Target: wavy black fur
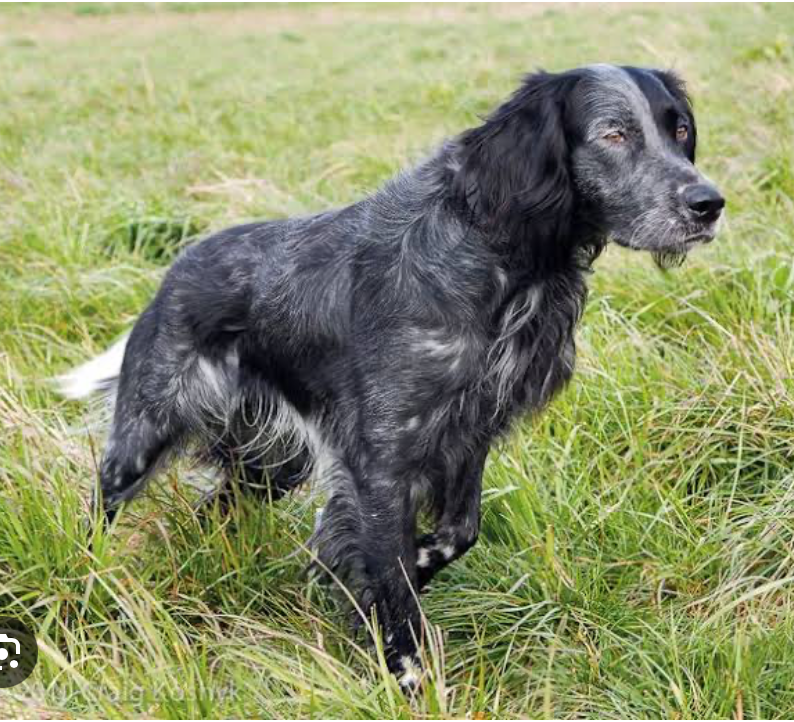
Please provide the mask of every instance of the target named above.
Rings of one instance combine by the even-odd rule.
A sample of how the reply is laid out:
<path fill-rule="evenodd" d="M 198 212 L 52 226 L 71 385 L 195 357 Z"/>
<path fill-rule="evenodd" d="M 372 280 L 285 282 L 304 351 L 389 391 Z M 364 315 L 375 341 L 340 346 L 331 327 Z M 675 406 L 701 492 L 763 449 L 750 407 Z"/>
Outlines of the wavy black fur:
<path fill-rule="evenodd" d="M 717 193 L 694 169 L 695 121 L 681 82 L 670 73 L 596 65 L 559 74 L 529 75 L 517 92 L 480 125 L 445 143 L 435 154 L 358 204 L 309 217 L 257 223 L 226 230 L 186 250 L 172 266 L 154 300 L 132 329 L 117 382 L 115 416 L 101 468 L 102 497 L 108 513 L 133 496 L 169 450 L 195 448 L 249 488 L 276 499 L 313 474 L 328 498 L 312 544 L 321 563 L 348 585 L 364 609 L 375 608 L 384 632 L 389 665 L 409 687 L 419 675 L 419 610 L 414 593 L 475 543 L 479 531 L 482 475 L 488 449 L 518 415 L 541 410 L 574 373 L 574 331 L 586 298 L 586 273 L 610 236 L 627 246 L 675 255 L 712 236 L 719 208 L 692 207 L 690 188 Z M 433 531 L 420 536 L 415 518 L 424 504 L 433 516 Z"/>

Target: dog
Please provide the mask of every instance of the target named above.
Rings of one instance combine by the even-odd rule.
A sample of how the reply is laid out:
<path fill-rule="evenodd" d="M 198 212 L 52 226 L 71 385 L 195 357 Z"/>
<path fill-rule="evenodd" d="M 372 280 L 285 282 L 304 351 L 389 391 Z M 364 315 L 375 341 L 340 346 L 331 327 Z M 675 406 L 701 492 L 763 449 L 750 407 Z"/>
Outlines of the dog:
<path fill-rule="evenodd" d="M 189 450 L 222 468 L 226 481 L 214 503 L 227 504 L 238 487 L 273 502 L 313 477 L 327 499 L 310 544 L 318 564 L 347 586 L 362 611 L 376 610 L 389 668 L 407 690 L 419 684 L 421 633 L 418 593 L 441 570 L 473 546 L 478 538 L 483 470 L 489 449 L 520 415 L 540 412 L 572 376 L 575 358 L 574 333 L 586 299 L 588 271 L 608 241 L 652 253 L 663 268 L 681 260 L 692 247 L 714 239 L 725 202 L 715 186 L 695 168 L 696 124 L 684 83 L 672 71 L 595 65 L 559 73 L 535 72 L 482 123 L 443 143 L 432 156 L 387 182 L 378 192 L 348 207 L 304 217 L 253 223 L 225 230 L 185 249 L 168 271 L 157 294 L 128 335 L 106 353 L 63 378 L 63 391 L 72 398 L 104 391 L 116 407 L 100 467 L 101 505 L 108 519 L 141 489 L 156 468 L 173 453 Z M 431 530 L 420 534 L 416 515 L 424 509 L 432 520 Z"/>

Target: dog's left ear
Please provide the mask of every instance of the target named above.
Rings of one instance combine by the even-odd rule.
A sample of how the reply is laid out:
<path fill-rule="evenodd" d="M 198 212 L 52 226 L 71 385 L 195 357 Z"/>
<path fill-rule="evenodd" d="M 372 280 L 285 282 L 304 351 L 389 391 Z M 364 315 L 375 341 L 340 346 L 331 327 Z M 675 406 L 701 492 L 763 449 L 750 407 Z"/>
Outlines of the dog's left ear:
<path fill-rule="evenodd" d="M 568 74 L 557 75 L 541 72 L 526 78 L 521 88 L 505 103 L 494 111 L 482 125 L 465 132 L 458 138 L 457 161 L 453 184 L 453 193 L 477 221 L 496 229 L 505 230 L 512 237 L 531 221 L 533 237 L 537 237 L 545 221 L 552 236 L 562 232 L 558 227 L 561 220 L 570 218 L 574 199 L 569 160 L 569 144 L 565 129 L 564 108 L 567 97 L 575 78 Z"/>

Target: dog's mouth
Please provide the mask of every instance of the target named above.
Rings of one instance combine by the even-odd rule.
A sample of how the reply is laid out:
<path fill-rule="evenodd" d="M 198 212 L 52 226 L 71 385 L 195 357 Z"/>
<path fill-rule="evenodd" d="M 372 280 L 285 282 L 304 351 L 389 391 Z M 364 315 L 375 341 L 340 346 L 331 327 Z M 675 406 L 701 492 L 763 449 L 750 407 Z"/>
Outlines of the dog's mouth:
<path fill-rule="evenodd" d="M 694 233 L 684 238 L 684 244 L 688 247 L 700 244 L 706 244 L 712 242 L 716 236 L 716 229 L 712 228 L 708 228 Z"/>
<path fill-rule="evenodd" d="M 684 237 L 679 243 L 669 247 L 651 250 L 651 254 L 656 264 L 660 269 L 665 270 L 676 267 L 680 267 L 685 261 L 690 250 L 699 245 L 711 243 L 716 236 L 716 229 L 712 228 L 700 230 Z"/>
<path fill-rule="evenodd" d="M 686 260 L 688 252 L 688 248 L 677 248 L 673 249 L 655 250 L 650 253 L 657 267 L 663 270 L 667 270 L 671 268 L 680 267 Z"/>
<path fill-rule="evenodd" d="M 720 224 L 719 220 L 708 223 L 676 223 L 670 220 L 666 226 L 657 220 L 652 223 L 647 219 L 642 219 L 637 224 L 629 228 L 629 233 L 621 232 L 613 233 L 611 239 L 620 245 L 631 249 L 648 251 L 659 268 L 664 270 L 681 266 L 687 258 L 688 253 L 697 246 L 711 243 L 716 237 Z"/>

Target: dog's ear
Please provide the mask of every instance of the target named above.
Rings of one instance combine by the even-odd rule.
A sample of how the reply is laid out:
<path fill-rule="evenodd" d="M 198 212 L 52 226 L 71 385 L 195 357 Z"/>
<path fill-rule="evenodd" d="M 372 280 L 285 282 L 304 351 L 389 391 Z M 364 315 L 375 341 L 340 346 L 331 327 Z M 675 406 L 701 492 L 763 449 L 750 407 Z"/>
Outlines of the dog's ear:
<path fill-rule="evenodd" d="M 684 108 L 688 117 L 690 128 L 689 136 L 686 142 L 685 151 L 691 162 L 695 163 L 697 132 L 691 97 L 688 94 L 684 80 L 672 71 L 652 70 L 652 74 L 660 80 L 667 90 Z"/>
<path fill-rule="evenodd" d="M 511 98 L 491 114 L 482 125 L 465 132 L 458 139 L 455 175 L 453 181 L 453 193 L 476 220 L 514 236 L 531 223 L 533 236 L 537 236 L 545 222 L 549 223 L 548 231 L 555 235 L 560 232 L 559 223 L 570 217 L 574 200 L 574 191 L 570 173 L 569 146 L 564 119 L 564 106 L 574 78 L 567 74 L 558 75 L 541 72 L 529 76 Z"/>

